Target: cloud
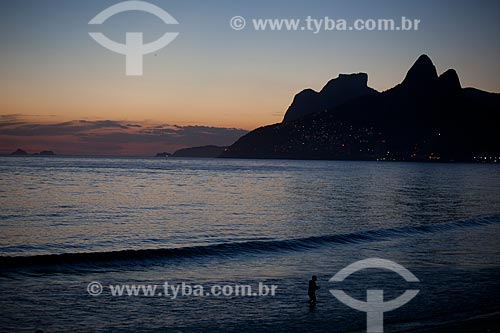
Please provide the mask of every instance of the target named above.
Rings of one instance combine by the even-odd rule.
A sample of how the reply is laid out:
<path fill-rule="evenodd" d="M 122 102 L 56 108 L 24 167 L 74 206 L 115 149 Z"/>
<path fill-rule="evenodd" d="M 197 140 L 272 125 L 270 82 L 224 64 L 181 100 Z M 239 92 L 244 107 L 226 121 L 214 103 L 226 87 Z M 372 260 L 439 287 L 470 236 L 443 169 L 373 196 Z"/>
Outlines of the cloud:
<path fill-rule="evenodd" d="M 84 133 L 95 130 L 106 129 L 128 129 L 129 127 L 118 122 L 109 120 L 99 121 L 76 120 L 67 122 L 52 124 L 43 124 L 20 122 L 16 123 L 10 122 L 11 123 L 6 122 L 6 126 L 2 126 L 3 122 L 0 120 L 0 135 L 25 136 L 42 136 L 46 135 L 55 136 Z"/>
<path fill-rule="evenodd" d="M 8 127 L 12 126 L 16 126 L 20 125 L 24 123 L 22 115 L 18 114 L 7 114 L 3 115 L 0 115 L 0 128 Z"/>
<path fill-rule="evenodd" d="M 0 115 L 0 122 L 7 122 L 18 121 L 22 120 L 23 116 L 20 114 L 3 114 L 5 115 Z"/>
<path fill-rule="evenodd" d="M 149 155 L 162 151 L 174 151 L 178 149 L 192 146 L 211 145 L 228 146 L 248 132 L 242 129 L 201 126 L 184 126 L 164 124 L 147 124 L 133 123 L 111 120 L 75 120 L 58 123 L 38 123 L 26 121 L 19 115 L 5 115 L 0 118 L 0 150 L 5 153 L 17 148 L 29 149 L 34 152 L 41 150 L 48 149 L 65 154 L 136 155 Z"/>

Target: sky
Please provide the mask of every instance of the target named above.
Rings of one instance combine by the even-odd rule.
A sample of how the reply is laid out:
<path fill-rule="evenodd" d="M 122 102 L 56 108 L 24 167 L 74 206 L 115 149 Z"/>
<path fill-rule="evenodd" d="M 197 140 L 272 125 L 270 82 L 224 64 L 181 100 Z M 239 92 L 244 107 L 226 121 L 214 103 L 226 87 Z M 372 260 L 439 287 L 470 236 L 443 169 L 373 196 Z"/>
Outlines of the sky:
<path fill-rule="evenodd" d="M 137 11 L 118 14 L 99 26 L 89 26 L 88 22 L 102 10 L 121 1 L 111 0 L 3 0 L 0 12 L 0 153 L 7 153 L 21 147 L 32 152 L 48 149 L 64 154 L 145 155 L 196 145 L 212 144 L 229 145 L 249 130 L 281 121 L 295 94 L 306 88 L 319 89 L 340 73 L 365 72 L 369 74 L 369 85 L 382 92 L 400 82 L 419 54 L 429 54 L 440 74 L 450 67 L 456 69 L 464 87 L 471 86 L 491 92 L 500 92 L 500 42 L 500 1 L 354 0 L 346 1 L 324 0 L 297 1 L 289 0 L 150 0 L 178 20 L 179 25 L 166 25 L 152 14 Z M 316 34 L 310 31 L 254 31 L 250 20 L 259 18 L 304 19 L 308 16 L 319 19 L 326 17 L 345 20 L 392 18 L 399 20 L 403 16 L 421 21 L 419 31 L 322 31 Z M 145 42 L 154 41 L 166 32 L 179 32 L 178 37 L 165 48 L 144 56 L 144 75 L 125 76 L 125 56 L 110 51 L 97 44 L 87 33 L 101 32 L 111 39 L 123 44 L 126 32 L 143 32 Z M 239 32 L 231 29 L 230 18 L 243 15 L 247 21 L 247 27 Z"/>

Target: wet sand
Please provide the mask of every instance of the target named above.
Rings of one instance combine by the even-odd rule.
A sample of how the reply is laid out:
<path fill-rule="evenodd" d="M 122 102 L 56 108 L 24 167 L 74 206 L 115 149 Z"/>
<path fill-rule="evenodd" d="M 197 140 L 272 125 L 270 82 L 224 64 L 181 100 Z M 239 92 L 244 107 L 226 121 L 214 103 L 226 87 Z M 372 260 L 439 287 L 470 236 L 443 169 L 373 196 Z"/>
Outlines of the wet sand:
<path fill-rule="evenodd" d="M 462 321 L 448 324 L 437 327 L 427 328 L 416 330 L 406 332 L 439 333 L 500 333 L 500 312 L 490 314 L 475 317 Z"/>

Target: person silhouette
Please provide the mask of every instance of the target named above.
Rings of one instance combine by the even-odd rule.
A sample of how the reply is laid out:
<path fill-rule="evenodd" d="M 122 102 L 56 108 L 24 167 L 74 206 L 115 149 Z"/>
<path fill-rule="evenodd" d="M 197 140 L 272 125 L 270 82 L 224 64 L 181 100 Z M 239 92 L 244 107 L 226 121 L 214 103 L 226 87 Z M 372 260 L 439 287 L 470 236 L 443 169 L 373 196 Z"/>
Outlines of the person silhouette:
<path fill-rule="evenodd" d="M 317 300 L 316 297 L 316 290 L 320 289 L 320 287 L 316 285 L 317 277 L 316 275 L 313 275 L 311 279 L 310 281 L 309 279 L 308 291 L 309 301 L 308 301 L 310 305 L 315 305 Z"/>

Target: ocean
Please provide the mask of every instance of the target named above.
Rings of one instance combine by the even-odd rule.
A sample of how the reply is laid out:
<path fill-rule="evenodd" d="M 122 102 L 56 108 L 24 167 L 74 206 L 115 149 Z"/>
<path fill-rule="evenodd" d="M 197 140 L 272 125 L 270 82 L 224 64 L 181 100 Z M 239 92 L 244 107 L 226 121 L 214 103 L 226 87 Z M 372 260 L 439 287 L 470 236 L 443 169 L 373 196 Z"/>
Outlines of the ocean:
<path fill-rule="evenodd" d="M 341 289 L 354 298 L 365 302 L 368 289 L 383 290 L 385 302 L 395 298 L 408 289 L 419 289 L 417 296 L 405 305 L 384 314 L 384 332 L 400 332 L 438 325 L 500 311 L 500 171 L 498 165 L 376 162 L 151 158 L 66 157 L 0 157 L 0 332 L 13 332 L 144 332 L 367 332 L 367 313 L 350 308 L 331 295 L 329 289 Z M 202 286 L 208 290 L 214 286 L 258 285 L 277 286 L 275 295 L 180 295 L 175 298 L 161 291 L 151 295 L 113 295 L 111 288 L 118 285 L 164 286 L 166 282 L 175 286 Z M 341 283 L 328 281 L 341 269 L 353 263 L 370 258 L 389 260 L 403 266 L 418 278 L 419 282 L 409 282 L 389 270 L 369 268 L 352 274 Z M 308 305 L 307 287 L 312 275 L 318 276 L 317 306 Z M 88 285 L 96 282 L 103 288 L 100 293 Z"/>

